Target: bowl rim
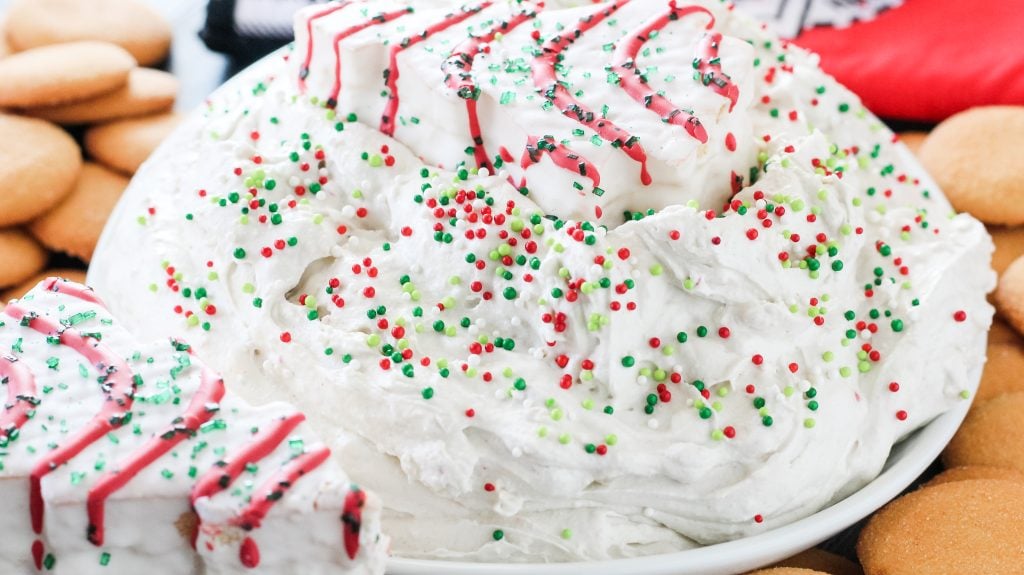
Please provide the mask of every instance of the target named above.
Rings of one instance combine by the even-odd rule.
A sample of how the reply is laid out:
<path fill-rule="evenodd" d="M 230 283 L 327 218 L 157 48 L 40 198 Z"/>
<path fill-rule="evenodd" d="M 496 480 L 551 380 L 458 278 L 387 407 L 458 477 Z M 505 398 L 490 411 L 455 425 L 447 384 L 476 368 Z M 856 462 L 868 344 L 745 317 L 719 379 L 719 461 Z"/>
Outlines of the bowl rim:
<path fill-rule="evenodd" d="M 387 568 L 388 575 L 424 575 L 442 573 L 449 575 L 485 574 L 490 575 L 563 575 L 585 573 L 592 575 L 676 575 L 687 574 L 714 575 L 741 572 L 775 562 L 814 546 L 864 518 L 900 494 L 932 464 L 956 432 L 973 402 L 973 398 L 963 401 L 914 432 L 894 446 L 881 473 L 861 489 L 812 515 L 766 532 L 745 538 L 676 552 L 597 562 L 537 563 L 518 563 L 506 564 L 419 559 L 389 557 Z"/>

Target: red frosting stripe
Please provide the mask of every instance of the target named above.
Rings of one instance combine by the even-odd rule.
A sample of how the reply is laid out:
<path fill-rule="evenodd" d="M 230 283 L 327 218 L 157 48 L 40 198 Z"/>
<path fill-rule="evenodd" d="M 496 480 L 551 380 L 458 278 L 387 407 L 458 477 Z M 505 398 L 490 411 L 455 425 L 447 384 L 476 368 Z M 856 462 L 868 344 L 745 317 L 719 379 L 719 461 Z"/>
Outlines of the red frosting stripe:
<path fill-rule="evenodd" d="M 313 39 L 312 28 L 315 21 L 330 15 L 344 8 L 350 4 L 352 0 L 343 0 L 338 3 L 316 13 L 308 19 L 306 24 L 307 38 L 306 53 L 299 74 L 299 84 L 300 92 L 304 92 L 306 85 L 305 81 L 309 73 L 309 68 L 313 54 Z"/>
<path fill-rule="evenodd" d="M 476 56 L 481 50 L 482 45 L 494 41 L 498 34 L 507 34 L 523 23 L 532 20 L 536 17 L 536 12 L 521 12 L 510 19 L 493 26 L 483 35 L 466 39 L 454 49 L 442 64 L 442 70 L 445 74 L 445 84 L 455 91 L 457 95 L 465 101 L 470 132 L 473 143 L 474 158 L 478 168 L 491 168 L 492 164 L 486 151 L 477 111 L 477 100 L 480 92 L 473 76 L 473 67 Z"/>
<path fill-rule="evenodd" d="M 708 135 L 700 121 L 692 113 L 677 106 L 649 86 L 646 79 L 639 71 L 636 64 L 637 56 L 652 34 L 663 29 L 669 24 L 691 14 L 702 13 L 712 17 L 706 28 L 713 27 L 715 19 L 707 9 L 697 6 L 678 8 L 674 2 L 670 2 L 668 12 L 652 18 L 635 30 L 629 33 L 617 45 L 613 55 L 613 68 L 619 76 L 619 84 L 634 100 L 658 114 L 667 123 L 683 127 L 689 135 L 702 143 L 707 143 Z M 736 102 L 735 93 L 731 99 L 733 106 Z M 701 66 L 707 66 L 705 59 L 701 59 Z"/>
<path fill-rule="evenodd" d="M 127 364 L 98 341 L 69 327 L 65 327 L 22 307 L 17 303 L 10 303 L 3 312 L 26 327 L 47 336 L 57 338 L 60 344 L 68 347 L 88 360 L 102 375 L 101 387 L 105 396 L 105 401 L 100 411 L 77 433 L 71 436 L 67 442 L 44 454 L 32 469 L 30 476 L 30 512 L 33 531 L 37 534 L 42 533 L 44 518 L 44 504 L 41 491 L 41 482 L 44 477 L 76 456 L 93 443 L 119 427 L 124 423 L 132 406 L 135 388 L 134 376 Z M 33 544 L 33 557 L 41 558 L 42 546 Z M 63 292 L 58 282 L 54 291 Z"/>
<path fill-rule="evenodd" d="M 631 0 L 618 0 L 603 7 L 599 11 L 580 19 L 576 29 L 567 29 L 544 44 L 532 70 L 533 81 L 538 92 L 558 107 L 562 114 L 595 131 L 601 138 L 624 151 L 631 159 L 640 164 L 642 185 L 649 185 L 652 180 L 647 168 L 647 154 L 637 139 L 608 119 L 602 118 L 571 95 L 567 89 L 558 82 L 555 67 L 560 62 L 561 56 L 576 40 L 627 4 Z"/>
<path fill-rule="evenodd" d="M 20 364 L 18 359 L 10 356 L 5 356 L 0 359 L 0 382 L 7 386 L 7 401 L 3 413 L 0 417 L 0 437 L 5 445 L 17 437 L 17 433 L 29 418 L 29 414 L 41 402 L 37 394 L 35 379 L 31 371 Z"/>
<path fill-rule="evenodd" d="M 210 420 L 219 408 L 219 404 L 225 393 L 225 387 L 222 379 L 209 370 L 204 368 L 201 375 L 201 382 L 198 390 L 191 400 L 184 414 L 176 419 L 162 434 L 155 436 L 111 471 L 107 472 L 89 491 L 87 501 L 87 508 L 89 519 L 89 529 L 88 536 L 91 542 L 98 546 L 102 546 L 104 541 L 104 517 L 106 500 L 114 493 L 123 487 L 141 471 L 197 432 L 201 425 Z"/>
<path fill-rule="evenodd" d="M 336 34 L 332 40 L 335 58 L 335 80 L 331 93 L 326 102 L 328 107 L 332 108 L 336 107 L 341 88 L 342 61 L 340 51 L 340 44 L 346 38 L 371 27 L 384 24 L 412 13 L 414 9 L 408 8 L 381 13 L 359 24 L 347 28 Z M 313 54 L 310 49 L 309 55 Z"/>
<path fill-rule="evenodd" d="M 459 12 L 449 14 L 442 20 L 429 26 L 419 34 L 404 39 L 400 44 L 391 47 L 389 55 L 389 67 L 386 73 L 385 82 L 388 92 L 388 99 L 381 119 L 380 132 L 390 136 L 394 134 L 395 122 L 399 105 L 399 98 L 397 82 L 400 74 L 397 60 L 399 53 L 425 40 L 432 35 L 445 30 L 480 12 L 493 4 L 492 0 L 487 0 L 472 8 L 464 8 Z"/>

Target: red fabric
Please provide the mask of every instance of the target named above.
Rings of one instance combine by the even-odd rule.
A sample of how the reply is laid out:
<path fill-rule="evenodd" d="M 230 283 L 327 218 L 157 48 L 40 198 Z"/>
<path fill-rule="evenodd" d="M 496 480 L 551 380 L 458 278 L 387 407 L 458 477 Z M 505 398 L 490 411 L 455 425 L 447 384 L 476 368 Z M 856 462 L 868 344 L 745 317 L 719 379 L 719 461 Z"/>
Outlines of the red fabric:
<path fill-rule="evenodd" d="M 879 14 L 875 19 L 842 29 L 816 28 L 804 32 L 794 43 L 820 54 L 822 67 L 861 97 L 868 108 L 881 117 L 905 120 L 937 122 L 955 113 L 974 106 L 1000 104 L 1024 104 L 1024 0 L 906 0 L 904 4 Z"/>

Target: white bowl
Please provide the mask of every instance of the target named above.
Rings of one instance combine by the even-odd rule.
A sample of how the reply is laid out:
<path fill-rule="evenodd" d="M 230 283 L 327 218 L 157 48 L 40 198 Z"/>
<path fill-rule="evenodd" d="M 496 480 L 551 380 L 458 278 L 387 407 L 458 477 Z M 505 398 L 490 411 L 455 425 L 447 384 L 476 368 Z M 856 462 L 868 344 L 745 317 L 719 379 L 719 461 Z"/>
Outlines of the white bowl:
<path fill-rule="evenodd" d="M 610 575 L 730 575 L 762 567 L 814 546 L 863 519 L 900 494 L 934 461 L 958 429 L 972 402 L 964 401 L 894 446 L 881 474 L 861 489 L 842 500 L 808 517 L 755 536 L 673 553 L 599 562 L 547 563 L 477 563 L 392 557 L 388 563 L 387 575 L 559 575 L 563 574 Z M 281 58 L 282 50 L 271 54 L 229 80 L 215 92 L 214 96 L 237 89 L 258 71 Z M 939 189 L 906 146 L 899 144 L 895 148 L 903 157 L 910 173 L 916 176 L 930 189 Z M 121 202 L 111 220 L 119 219 L 118 213 L 129 210 L 128 202 Z M 969 387 L 972 393 L 976 390 L 981 374 L 979 369 Z"/>
<path fill-rule="evenodd" d="M 895 445 L 880 475 L 857 492 L 821 511 L 803 519 L 755 536 L 679 552 L 627 559 L 587 563 L 525 564 L 491 564 L 391 558 L 388 567 L 388 575 L 567 575 L 571 574 L 604 575 L 728 575 L 762 567 L 816 545 L 861 520 L 898 495 L 919 476 L 937 457 L 955 433 L 970 407 L 970 402 L 965 401 Z"/>

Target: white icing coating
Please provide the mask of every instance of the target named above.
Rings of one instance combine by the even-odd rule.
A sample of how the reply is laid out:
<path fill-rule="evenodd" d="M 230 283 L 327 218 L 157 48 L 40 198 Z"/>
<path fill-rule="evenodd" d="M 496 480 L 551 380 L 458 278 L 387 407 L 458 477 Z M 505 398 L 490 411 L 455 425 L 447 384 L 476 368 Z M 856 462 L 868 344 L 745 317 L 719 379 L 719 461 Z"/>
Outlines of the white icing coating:
<path fill-rule="evenodd" d="M 649 155 L 652 186 L 642 186 L 635 162 L 549 108 L 518 68 L 530 65 L 529 45 L 540 45 L 608 4 L 565 9 L 556 1 L 476 58 L 481 128 L 488 151 L 507 146 L 517 164 L 527 135 L 551 135 L 590 159 L 601 171 L 603 197 L 545 157 L 527 170 L 528 196 L 508 184 L 522 169 L 505 163 L 493 176 L 476 175 L 463 98 L 445 86 L 438 67 L 460 41 L 523 8 L 500 1 L 398 54 L 400 107 L 395 139 L 379 133 L 388 49 L 459 7 L 450 2 L 415 2 L 416 12 L 341 41 L 342 85 L 337 113 L 322 106 L 334 81 L 333 35 L 404 4 L 357 2 L 313 22 L 313 52 L 304 94 L 297 81 L 306 53 L 306 23 L 323 5 L 299 13 L 295 47 L 238 78 L 178 132 L 141 170 L 101 241 L 89 278 L 133 329 L 152 335 L 182 334 L 251 402 L 285 397 L 301 406 L 356 479 L 383 495 L 386 527 L 397 555 L 489 561 L 597 560 L 662 552 L 749 535 L 804 517 L 857 489 L 877 474 L 895 442 L 974 392 L 992 312 L 984 297 L 994 284 L 990 241 L 979 221 L 953 212 L 940 192 L 914 180 L 914 162 L 858 100 L 817 68 L 815 57 L 783 44 L 723 3 L 701 0 L 722 34 L 721 67 L 739 89 L 737 106 L 693 78 L 693 52 L 708 18 L 694 13 L 668 25 L 639 57 L 653 87 L 696 112 L 709 136 L 701 145 L 606 81 L 606 68 L 621 37 L 670 7 L 664 0 L 634 0 L 579 39 L 565 52 L 565 83 L 574 95 L 639 137 Z M 731 197 L 732 172 L 755 181 Z M 622 209 L 650 214 L 622 224 Z"/>
<path fill-rule="evenodd" d="M 31 404 L 30 418 L 16 426 L 5 419 L 0 474 L 4 511 L 0 516 L 0 572 L 35 573 L 33 545 L 39 541 L 41 568 L 57 574 L 152 573 L 156 575 L 270 573 L 284 572 L 382 574 L 387 543 L 380 534 L 380 502 L 370 493 L 362 509 L 361 547 L 354 560 L 346 555 L 341 517 L 352 488 L 349 477 L 329 458 L 283 490 L 260 523 L 247 530 L 237 520 L 250 501 L 260 501 L 260 487 L 290 463 L 324 448 L 305 423 L 270 445 L 266 456 L 241 462 L 251 464 L 224 489 L 196 499 L 194 512 L 189 499 L 194 487 L 208 472 L 217 475 L 222 462 L 231 462 L 251 442 L 297 412 L 284 402 L 253 407 L 232 394 L 208 395 L 201 390 L 224 389 L 218 378 L 191 356 L 186 345 L 171 341 L 138 344 L 82 286 L 60 280 L 52 290 L 46 281 L 0 314 L 0 381 L 6 394 L 4 418 Z M 122 405 L 127 395 L 112 383 L 116 378 L 134 382 L 127 420 L 42 477 L 42 532 L 34 534 L 30 511 L 30 478 L 43 458 L 73 444 L 104 406 Z M 167 445 L 176 436 L 185 438 L 141 469 L 105 499 L 103 521 L 94 524 L 88 510 L 103 481 L 130 472 L 129 461 L 153 442 Z M 260 553 L 257 564 L 246 567 L 241 558 L 243 542 L 248 536 Z M 102 358 L 87 357 L 74 348 L 75 331 L 85 337 L 85 347 Z M 102 544 L 93 544 L 87 535 L 98 523 Z M 59 332 L 35 329 L 45 320 L 61 327 Z M 198 519 L 198 537 L 194 551 L 190 539 Z M 191 412 L 193 397 L 200 397 L 200 411 Z M 115 388 L 108 400 L 101 389 L 112 384 Z M 10 401 L 11 389 L 18 388 L 18 400 Z M 81 290 L 85 299 L 64 294 Z"/>

